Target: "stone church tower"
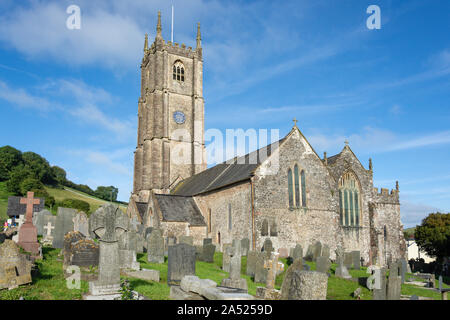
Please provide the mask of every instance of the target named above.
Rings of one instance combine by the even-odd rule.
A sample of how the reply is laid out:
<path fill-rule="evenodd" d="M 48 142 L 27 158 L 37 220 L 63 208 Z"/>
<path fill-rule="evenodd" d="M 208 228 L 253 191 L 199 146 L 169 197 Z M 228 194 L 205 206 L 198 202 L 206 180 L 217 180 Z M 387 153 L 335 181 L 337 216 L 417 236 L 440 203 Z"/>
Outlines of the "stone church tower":
<path fill-rule="evenodd" d="M 151 192 L 168 193 L 173 186 L 178 182 L 206 169 L 206 155 L 204 143 L 204 110 L 203 87 L 203 64 L 201 42 L 200 23 L 197 28 L 196 48 L 187 47 L 183 44 L 167 42 L 162 38 L 161 16 L 159 11 L 155 40 L 149 48 L 147 35 L 145 36 L 144 55 L 141 66 L 141 94 L 138 105 L 138 134 L 137 145 L 134 157 L 134 181 L 132 198 L 139 202 L 148 202 Z"/>

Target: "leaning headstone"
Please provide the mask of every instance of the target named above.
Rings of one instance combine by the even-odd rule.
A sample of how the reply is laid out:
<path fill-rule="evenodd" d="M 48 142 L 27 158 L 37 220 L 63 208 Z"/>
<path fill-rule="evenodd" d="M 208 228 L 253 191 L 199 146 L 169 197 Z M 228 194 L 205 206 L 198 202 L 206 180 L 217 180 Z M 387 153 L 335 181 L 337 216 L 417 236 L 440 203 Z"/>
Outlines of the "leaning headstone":
<path fill-rule="evenodd" d="M 154 229 L 150 235 L 148 236 L 147 243 L 147 261 L 151 263 L 164 263 L 164 239 L 162 235 L 162 231 L 158 229 Z"/>
<path fill-rule="evenodd" d="M 196 254 L 195 247 L 185 243 L 180 243 L 175 245 L 169 246 L 168 255 L 168 268 L 167 277 L 168 285 L 178 285 L 183 277 L 187 275 L 195 275 L 195 260 Z"/>
<path fill-rule="evenodd" d="M 20 248 L 14 241 L 6 239 L 3 244 L 0 245 L 0 289 L 6 288 L 11 289 L 17 288 L 20 285 L 30 283 L 32 282 L 31 271 L 32 263 L 27 259 L 25 255 L 20 253 Z"/>
<path fill-rule="evenodd" d="M 33 224 L 36 226 L 38 235 L 43 236 L 45 233 L 44 227 L 45 225 L 45 217 L 52 216 L 51 212 L 45 209 L 46 210 L 38 211 L 40 212 L 35 212 L 32 219 L 33 220 Z"/>
<path fill-rule="evenodd" d="M 251 277 L 254 277 L 255 275 L 255 271 L 257 255 L 258 253 L 255 251 L 248 251 L 247 257 L 246 274 L 247 275 Z"/>
<path fill-rule="evenodd" d="M 240 277 L 241 267 L 241 241 L 233 241 L 233 246 L 229 251 L 231 256 L 230 263 L 230 267 L 229 278 L 223 279 L 221 285 L 225 287 L 236 288 L 241 289 L 247 291 L 248 288 L 246 279 Z"/>
<path fill-rule="evenodd" d="M 354 271 L 355 270 L 360 270 L 361 257 L 360 256 L 360 251 L 352 251 L 351 253 L 352 257 L 352 262 Z"/>
<path fill-rule="evenodd" d="M 312 251 L 313 249 L 313 261 L 316 261 L 317 258 L 321 256 L 322 252 L 322 245 L 320 241 L 317 241 L 314 245 Z"/>
<path fill-rule="evenodd" d="M 270 259 L 271 257 L 272 251 L 274 250 L 273 247 L 272 240 L 271 242 L 270 238 L 266 238 L 263 245 L 263 252 L 265 253 L 266 259 Z"/>
<path fill-rule="evenodd" d="M 299 271 L 303 270 L 303 261 L 302 257 L 298 257 L 300 258 L 295 259 L 293 263 L 289 266 L 284 277 L 281 288 L 281 295 L 280 300 L 298 300 L 297 291 L 298 293 L 298 283 L 294 281 L 293 275 L 294 271 Z"/>
<path fill-rule="evenodd" d="M 244 238 L 241 240 L 241 244 L 242 256 L 247 256 L 250 246 L 250 240 L 248 238 Z"/>
<path fill-rule="evenodd" d="M 193 244 L 193 238 L 192 236 L 188 236 L 182 235 L 184 236 L 180 236 L 179 241 L 179 243 L 183 243 L 188 244 L 192 246 Z"/>
<path fill-rule="evenodd" d="M 98 266 L 99 262 L 99 245 L 90 239 L 82 239 L 72 244 L 72 255 L 70 261 L 70 265 L 74 265 L 82 267 Z"/>
<path fill-rule="evenodd" d="M 324 273 L 328 273 L 331 266 L 331 260 L 324 256 L 319 256 L 316 260 L 316 271 Z"/>
<path fill-rule="evenodd" d="M 303 250 L 301 245 L 299 244 L 297 244 L 293 250 L 291 256 L 294 261 L 300 258 L 303 259 Z"/>
<path fill-rule="evenodd" d="M 118 240 L 121 234 L 127 231 L 128 223 L 128 217 L 117 207 L 111 204 L 108 204 L 101 207 L 91 215 L 91 223 L 92 231 L 99 237 L 100 244 L 99 249 L 100 253 L 99 258 L 99 273 L 97 282 L 89 282 L 90 294 L 99 298 L 108 299 L 113 299 L 120 296 L 118 293 L 120 289 L 120 272 L 119 253 Z"/>
<path fill-rule="evenodd" d="M 89 219 L 87 215 L 83 212 L 79 211 L 74 218 L 74 231 L 77 231 L 81 233 L 86 237 L 90 237 L 89 230 Z"/>
<path fill-rule="evenodd" d="M 211 243 L 212 244 L 207 244 L 202 247 L 202 255 L 201 260 L 205 262 L 213 263 L 214 262 L 214 258 L 215 250 L 216 249 L 215 245 Z"/>
<path fill-rule="evenodd" d="M 256 257 L 254 282 L 257 283 L 266 283 L 267 279 L 267 273 L 268 271 L 265 267 L 264 269 L 266 257 L 266 253 L 262 252 L 257 252 L 257 257 Z"/>
<path fill-rule="evenodd" d="M 63 249 L 64 243 L 64 238 L 65 234 L 69 232 L 74 230 L 74 224 L 73 220 L 77 213 L 77 209 L 59 207 L 56 220 L 53 241 L 53 247 L 56 248 Z"/>
<path fill-rule="evenodd" d="M 222 270 L 229 272 L 230 268 L 230 261 L 231 257 L 230 255 L 229 248 L 231 248 L 231 244 L 223 244 L 223 248 L 222 263 Z"/>

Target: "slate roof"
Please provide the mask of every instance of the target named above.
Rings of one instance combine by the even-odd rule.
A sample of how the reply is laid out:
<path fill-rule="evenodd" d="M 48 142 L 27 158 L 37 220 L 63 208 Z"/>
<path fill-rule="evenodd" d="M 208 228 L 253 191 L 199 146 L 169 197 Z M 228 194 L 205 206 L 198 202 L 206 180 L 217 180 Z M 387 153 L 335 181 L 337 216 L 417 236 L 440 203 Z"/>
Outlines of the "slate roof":
<path fill-rule="evenodd" d="M 20 204 L 20 199 L 24 197 L 16 196 L 10 196 L 8 199 L 8 204 L 7 213 L 9 217 L 23 215 L 25 215 L 26 211 L 26 205 L 24 204 Z M 45 209 L 45 199 L 43 198 L 37 198 L 35 199 L 40 199 L 40 204 L 36 205 L 33 205 L 33 212 L 37 212 L 41 211 Z"/>
<path fill-rule="evenodd" d="M 138 212 L 141 218 L 141 221 L 143 221 L 144 217 L 145 214 L 148 206 L 148 203 L 144 202 L 136 202 L 136 206 L 138 210 Z"/>
<path fill-rule="evenodd" d="M 253 175 L 258 166 L 270 156 L 286 138 L 286 137 L 276 142 L 241 157 L 237 157 L 233 159 L 217 165 L 188 178 L 179 183 L 172 192 L 173 195 L 186 196 L 192 196 L 214 190 L 236 183 L 250 179 Z"/>
<path fill-rule="evenodd" d="M 187 222 L 193 226 L 206 226 L 204 219 L 197 205 L 192 197 L 177 196 L 173 195 L 159 194 L 155 194 L 158 205 L 163 217 L 163 221 L 172 222 Z"/>
<path fill-rule="evenodd" d="M 337 160 L 339 155 L 340 155 L 340 153 L 333 156 L 329 157 L 327 157 L 327 162 L 329 165 L 333 165 L 336 161 Z"/>

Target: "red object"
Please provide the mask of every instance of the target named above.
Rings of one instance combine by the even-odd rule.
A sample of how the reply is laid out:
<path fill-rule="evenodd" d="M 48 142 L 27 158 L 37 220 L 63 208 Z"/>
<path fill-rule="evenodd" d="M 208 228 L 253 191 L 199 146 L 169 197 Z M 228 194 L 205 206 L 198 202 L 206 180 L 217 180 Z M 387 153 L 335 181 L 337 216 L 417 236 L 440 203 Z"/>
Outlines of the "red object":
<path fill-rule="evenodd" d="M 27 198 L 21 198 L 20 203 L 22 204 L 26 204 L 26 211 L 25 222 L 21 226 L 19 230 L 19 238 L 18 245 L 22 247 L 25 251 L 30 252 L 34 254 L 39 254 L 39 250 L 40 246 L 37 240 L 37 228 L 33 225 L 32 221 L 33 209 L 33 205 L 41 203 L 39 199 L 34 199 L 34 192 L 27 192 Z"/>

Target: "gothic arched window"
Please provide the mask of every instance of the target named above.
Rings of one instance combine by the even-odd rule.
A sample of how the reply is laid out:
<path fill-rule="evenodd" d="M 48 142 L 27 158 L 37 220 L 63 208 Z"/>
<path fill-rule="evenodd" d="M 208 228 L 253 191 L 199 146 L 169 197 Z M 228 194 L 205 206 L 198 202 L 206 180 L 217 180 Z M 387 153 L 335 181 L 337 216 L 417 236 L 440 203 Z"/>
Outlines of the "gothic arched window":
<path fill-rule="evenodd" d="M 305 172 L 303 169 L 301 172 L 301 181 L 302 205 L 304 207 L 306 207 L 306 183 Z"/>
<path fill-rule="evenodd" d="M 359 183 L 355 175 L 351 172 L 347 172 L 339 179 L 339 195 L 340 215 L 340 219 L 341 225 L 346 226 L 359 226 L 360 222 L 360 188 Z"/>
<path fill-rule="evenodd" d="M 289 202 L 289 207 L 292 208 L 294 207 L 294 200 L 293 187 L 293 183 L 292 170 L 290 169 L 288 169 L 288 184 Z"/>
<path fill-rule="evenodd" d="M 181 61 L 176 61 L 173 67 L 173 80 L 184 82 L 185 78 L 185 73 L 184 66 Z"/>
<path fill-rule="evenodd" d="M 295 207 L 300 207 L 300 192 L 299 175 L 299 171 L 297 163 L 294 167 L 294 172 L 295 190 Z"/>

